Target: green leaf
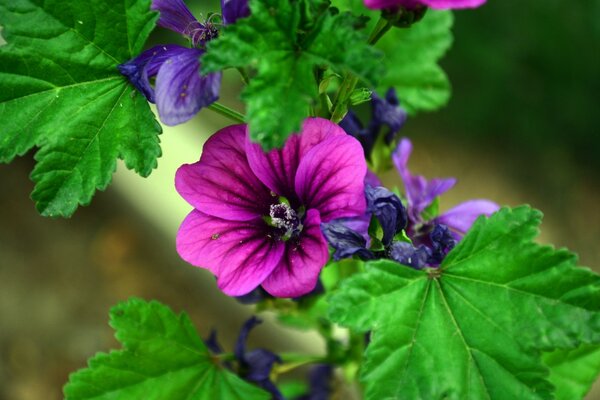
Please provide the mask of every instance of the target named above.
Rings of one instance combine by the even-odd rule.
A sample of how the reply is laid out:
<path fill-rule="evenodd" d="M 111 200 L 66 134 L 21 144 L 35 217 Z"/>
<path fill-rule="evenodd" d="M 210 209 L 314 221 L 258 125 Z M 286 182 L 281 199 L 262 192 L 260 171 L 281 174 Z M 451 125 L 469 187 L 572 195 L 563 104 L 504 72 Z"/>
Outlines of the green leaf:
<path fill-rule="evenodd" d="M 565 400 L 582 399 L 589 391 L 600 373 L 600 346 L 596 345 L 583 345 L 578 348 L 573 350 L 558 350 L 551 353 L 547 353 L 543 355 L 544 362 L 550 369 L 550 375 L 549 380 L 553 383 L 556 388 L 556 400 Z"/>
<path fill-rule="evenodd" d="M 451 93 L 449 81 L 438 62 L 450 47 L 453 41 L 451 30 L 453 22 L 453 17 L 451 11 L 440 11 L 428 10 L 424 18 L 409 28 L 393 28 L 381 38 L 375 47 L 383 51 L 385 72 L 377 87 L 377 91 L 381 94 L 385 93 L 390 87 L 395 87 L 400 98 L 402 106 L 411 114 L 421 111 L 433 111 L 443 106 L 448 102 Z M 357 14 L 361 14 L 371 18 L 371 25 L 376 21 L 380 13 L 366 8 L 362 0 L 334 0 L 333 4 L 342 11 L 350 10 Z"/>
<path fill-rule="evenodd" d="M 329 301 L 331 319 L 343 325 L 361 331 L 372 331 L 371 342 L 366 351 L 361 378 L 366 385 L 366 399 L 552 399 L 553 386 L 548 382 L 548 369 L 541 361 L 541 351 L 574 348 L 583 343 L 600 343 L 600 277 L 587 269 L 576 267 L 576 256 L 563 249 L 559 250 L 534 243 L 542 214 L 525 206 L 514 209 L 505 208 L 489 218 L 480 217 L 454 250 L 449 253 L 439 269 L 415 270 L 385 259 L 367 264 L 366 272 L 347 279 Z"/>
<path fill-rule="evenodd" d="M 247 104 L 247 114 L 251 137 L 268 149 L 281 146 L 290 133 L 299 131 L 302 122 L 309 114 L 311 106 L 317 104 L 318 84 L 315 77 L 318 70 L 330 67 L 339 72 L 350 72 L 371 83 L 380 75 L 381 69 L 379 52 L 366 44 L 366 37 L 358 30 L 359 20 L 347 13 L 335 14 L 327 7 L 327 2 L 320 0 L 250 0 L 251 16 L 225 28 L 219 38 L 209 43 L 207 52 L 202 59 L 203 74 L 232 67 L 253 69 L 256 73 L 242 94 L 242 98 Z"/>
<path fill-rule="evenodd" d="M 412 115 L 418 111 L 433 111 L 445 105 L 450 97 L 450 84 L 444 72 L 438 64 L 439 59 L 443 56 L 452 44 L 452 37 L 451 30 L 453 22 L 453 17 L 450 11 L 428 11 L 423 20 L 406 29 L 393 29 L 389 32 L 378 42 L 376 47 L 382 50 L 385 55 L 384 61 L 386 68 L 386 72 L 379 82 L 378 89 L 382 94 L 390 87 L 395 87 L 403 106 Z"/>
<path fill-rule="evenodd" d="M 242 380 L 232 373 L 222 368 L 209 352 L 201 339 L 197 334 L 188 316 L 184 313 L 177 315 L 167 307 L 155 301 L 148 302 L 138 299 L 131 299 L 114 307 L 110 313 L 110 324 L 116 331 L 116 337 L 123 345 L 124 349 L 107 353 L 99 353 L 89 361 L 89 367 L 71 374 L 70 379 L 64 388 L 65 400 L 94 399 L 128 400 L 133 399 L 155 400 L 170 399 L 209 400 L 220 399 L 243 400 L 267 400 L 271 396 L 262 390 Z"/>
<path fill-rule="evenodd" d="M 118 158 L 123 159 L 127 167 L 146 177 L 156 166 L 160 151 L 158 135 L 161 131 L 144 97 L 137 92 L 117 70 L 117 65 L 137 55 L 155 24 L 158 14 L 149 10 L 150 0 L 93 0 L 84 2 L 73 0 L 46 2 L 31 0 L 0 0 L 0 22 L 7 45 L 0 47 L 0 162 L 9 162 L 18 155 L 22 155 L 34 147 L 40 148 L 35 157 L 37 164 L 31 176 L 36 185 L 32 196 L 40 213 L 47 216 L 71 216 L 79 204 L 88 205 L 96 189 L 104 190 L 110 182 Z"/>

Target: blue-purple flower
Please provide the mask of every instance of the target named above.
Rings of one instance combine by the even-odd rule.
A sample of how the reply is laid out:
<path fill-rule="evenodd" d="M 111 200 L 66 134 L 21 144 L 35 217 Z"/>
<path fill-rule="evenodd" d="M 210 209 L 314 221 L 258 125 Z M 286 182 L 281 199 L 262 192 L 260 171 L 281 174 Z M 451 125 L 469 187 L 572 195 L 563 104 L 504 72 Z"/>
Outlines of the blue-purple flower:
<path fill-rule="evenodd" d="M 270 379 L 271 372 L 275 364 L 282 362 L 281 358 L 276 354 L 268 350 L 260 348 L 247 351 L 246 344 L 249 333 L 253 328 L 263 321 L 255 317 L 251 317 L 242 327 L 234 348 L 234 358 L 237 362 L 237 373 L 244 379 L 254 383 L 271 393 L 273 400 L 285 400 L 280 391 Z M 217 339 L 216 333 L 213 329 L 208 339 L 204 340 L 206 347 L 215 354 L 221 354 L 223 350 Z M 224 364 L 227 368 L 232 369 L 232 364 L 228 362 Z"/>
<path fill-rule="evenodd" d="M 309 373 L 309 392 L 294 399 L 295 400 L 328 400 L 332 391 L 332 383 L 334 367 L 327 364 L 319 364 L 312 368 Z"/>
<path fill-rule="evenodd" d="M 167 125 L 177 125 L 190 119 L 202 108 L 218 100 L 222 75 L 220 72 L 208 74 L 204 76 L 200 75 L 200 58 L 204 53 L 205 43 L 218 36 L 218 28 L 210 18 L 201 23 L 191 13 L 182 0 L 153 0 L 151 9 L 159 12 L 160 16 L 157 25 L 181 34 L 189 40 L 191 47 L 175 45 L 159 45 L 145 51 L 135 58 L 118 66 L 119 70 L 151 103 L 156 103 L 160 120 Z M 247 1 L 232 0 L 228 1 L 222 0 L 225 23 L 229 23 L 248 15 Z M 151 82 L 151 78 L 156 78 L 154 88 Z"/>
<path fill-rule="evenodd" d="M 365 128 L 354 112 L 349 111 L 339 125 L 349 134 L 357 138 L 361 143 L 364 149 L 366 158 L 370 159 L 371 153 L 382 128 L 387 127 L 384 138 L 387 145 L 391 144 L 407 120 L 407 112 L 400 105 L 395 89 L 390 88 L 383 99 L 375 93 L 372 94 L 371 105 L 371 120 Z"/>
<path fill-rule="evenodd" d="M 425 180 L 425 177 L 412 175 L 406 166 L 413 146 L 408 139 L 402 139 L 393 157 L 405 187 L 407 203 L 406 209 L 398 196 L 384 187 L 373 187 L 366 185 L 365 192 L 367 203 L 367 220 L 372 218 L 377 221 L 381 231 L 380 236 L 371 238 L 372 244 L 365 237 L 366 228 L 362 222 L 366 218 L 342 219 L 321 224 L 322 230 L 329 243 L 335 251 L 332 257 L 336 260 L 356 256 L 364 260 L 387 258 L 417 269 L 428 267 L 437 267 L 471 226 L 476 218 L 481 215 L 489 215 L 499 209 L 498 205 L 488 200 L 471 200 L 461 204 L 438 216 L 429 216 L 427 211 L 437 197 L 451 188 L 456 182 L 455 178 Z"/>
<path fill-rule="evenodd" d="M 297 297 L 311 292 L 317 284 L 320 272 L 329 258 L 327 243 L 321 232 L 320 223 L 339 218 L 360 216 L 365 213 L 364 180 L 367 167 L 360 144 L 335 124 L 325 119 L 310 118 L 304 121 L 301 133 L 289 136 L 282 149 L 275 149 L 267 153 L 257 144 L 250 142 L 245 124 L 227 127 L 214 134 L 205 144 L 200 161 L 180 167 L 176 175 L 176 189 L 195 209 L 184 219 L 177 236 L 177 249 L 181 257 L 193 265 L 208 269 L 216 276 L 219 289 L 231 296 L 242 296 L 261 286 L 271 295 L 278 297 Z"/>
<path fill-rule="evenodd" d="M 488 216 L 497 211 L 500 207 L 490 200 L 480 199 L 469 200 L 454 207 L 440 215 L 426 220 L 424 211 L 434 202 L 436 198 L 452 188 L 456 183 L 456 178 L 436 178 L 429 180 L 419 175 L 413 175 L 408 168 L 408 161 L 412 151 L 412 142 L 408 139 L 403 137 L 392 156 L 395 166 L 404 184 L 407 203 L 408 223 L 406 231 L 409 237 L 415 241 L 420 242 L 422 238 L 426 240 L 429 234 L 437 224 L 442 224 L 447 226 L 455 240 L 460 240 L 480 215 Z"/>

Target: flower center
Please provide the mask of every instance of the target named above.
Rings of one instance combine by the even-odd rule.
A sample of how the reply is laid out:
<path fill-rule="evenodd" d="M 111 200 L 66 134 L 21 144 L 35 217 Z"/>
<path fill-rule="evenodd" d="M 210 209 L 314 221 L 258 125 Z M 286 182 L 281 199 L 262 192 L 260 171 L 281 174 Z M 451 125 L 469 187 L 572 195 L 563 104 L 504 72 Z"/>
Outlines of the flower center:
<path fill-rule="evenodd" d="M 273 204 L 270 207 L 269 217 L 266 219 L 268 224 L 274 228 L 275 228 L 277 236 L 284 241 L 298 234 L 302 229 L 300 218 L 294 209 L 292 209 L 290 205 L 284 202 Z"/>

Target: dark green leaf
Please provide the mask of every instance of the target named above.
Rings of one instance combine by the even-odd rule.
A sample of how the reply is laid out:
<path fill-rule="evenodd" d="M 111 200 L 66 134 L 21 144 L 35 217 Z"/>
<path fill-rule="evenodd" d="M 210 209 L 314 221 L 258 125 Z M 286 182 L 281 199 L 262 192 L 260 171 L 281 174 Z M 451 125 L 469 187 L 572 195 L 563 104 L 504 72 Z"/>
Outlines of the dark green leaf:
<path fill-rule="evenodd" d="M 330 67 L 340 72 L 352 72 L 368 82 L 373 83 L 381 71 L 378 52 L 366 44 L 366 37 L 356 29 L 357 19 L 346 13 L 336 15 L 329 10 L 326 2 L 319 0 L 250 0 L 252 16 L 226 28 L 218 39 L 210 42 L 208 51 L 202 59 L 203 73 L 212 72 L 231 67 L 250 68 L 257 72 L 242 96 L 247 105 L 251 138 L 268 149 L 282 145 L 290 133 L 299 131 L 302 121 L 309 115 L 310 107 L 317 102 L 318 90 L 315 74 L 318 68 Z"/>
<path fill-rule="evenodd" d="M 83 2 L 72 0 L 49 2 L 30 0 L 0 0 L 0 23 L 4 28 L 3 35 L 8 43 L 0 48 L 0 162 L 8 162 L 36 146 L 40 148 L 35 157 L 38 162 L 32 174 L 36 186 L 32 196 L 40 213 L 47 216 L 70 216 L 79 204 L 88 205 L 96 189 L 105 189 L 110 182 L 118 158 L 123 159 L 127 167 L 146 177 L 156 166 L 160 151 L 158 135 L 161 131 L 144 97 L 137 93 L 118 72 L 116 67 L 139 53 L 157 18 L 157 14 L 149 10 L 150 0 L 95 0 Z"/>
<path fill-rule="evenodd" d="M 556 400 L 565 400 L 582 399 L 588 392 L 600 373 L 600 346 L 596 345 L 583 345 L 578 348 L 573 350 L 559 350 L 549 353 L 544 354 L 543 358 L 545 363 L 550 369 L 550 375 L 549 380 L 556 386 Z"/>
<path fill-rule="evenodd" d="M 576 267 L 576 257 L 567 251 L 533 243 L 542 214 L 524 206 L 513 210 L 505 208 L 488 219 L 480 217 L 466 236 L 446 258 L 439 269 L 415 270 L 387 260 L 368 263 L 366 272 L 349 278 L 329 301 L 331 318 L 335 321 L 359 331 L 373 330 L 362 369 L 362 379 L 366 386 L 366 399 L 553 399 L 553 386 L 547 381 L 548 369 L 542 362 L 540 352 L 560 348 L 574 348 L 583 343 L 600 343 L 600 277 L 587 269 Z"/>
<path fill-rule="evenodd" d="M 423 20 L 406 29 L 393 29 L 389 32 L 378 42 L 377 47 L 383 51 L 385 55 L 386 72 L 379 82 L 378 89 L 382 94 L 390 87 L 395 87 L 405 109 L 412 114 L 418 111 L 432 111 L 444 106 L 450 98 L 450 85 L 444 71 L 439 67 L 438 62 L 452 44 L 451 30 L 453 21 L 453 17 L 451 11 L 433 11 L 429 10 Z"/>
<path fill-rule="evenodd" d="M 266 400 L 271 397 L 262 390 L 242 380 L 235 375 L 224 369 L 212 357 L 186 314 L 176 315 L 167 307 L 155 301 L 147 302 L 137 299 L 132 299 L 114 307 L 111 311 L 111 325 L 116 331 L 116 337 L 123 345 L 123 349 L 107 353 L 99 353 L 89 361 L 89 367 L 72 374 L 64 390 L 66 400 L 92 399 L 99 400 L 128 400 L 133 399 L 156 400 L 172 399 L 207 400 L 221 399 L 242 400 Z"/>

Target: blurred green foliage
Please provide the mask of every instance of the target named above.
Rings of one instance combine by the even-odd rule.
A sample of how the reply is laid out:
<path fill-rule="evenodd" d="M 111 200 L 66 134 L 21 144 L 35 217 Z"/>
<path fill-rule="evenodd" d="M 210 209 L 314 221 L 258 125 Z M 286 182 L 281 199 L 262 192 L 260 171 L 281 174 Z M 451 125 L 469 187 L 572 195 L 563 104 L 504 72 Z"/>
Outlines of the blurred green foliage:
<path fill-rule="evenodd" d="M 561 153 L 569 161 L 594 170 L 600 169 L 600 125 L 598 115 L 600 103 L 600 0 L 569 1 L 565 0 L 525 1 L 511 0 L 490 0 L 486 5 L 476 10 L 456 12 L 454 47 L 442 63 L 453 85 L 453 96 L 447 108 L 426 117 L 428 124 L 433 123 L 437 134 L 457 135 L 474 143 L 489 141 L 515 154 L 534 160 L 547 151 Z"/>

